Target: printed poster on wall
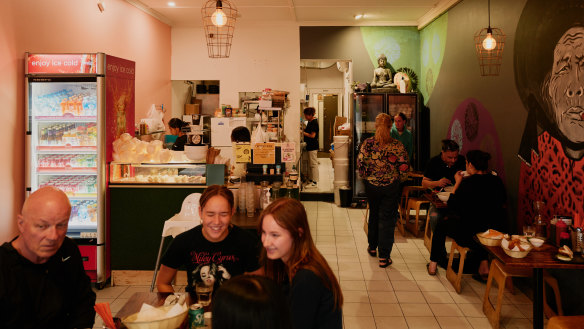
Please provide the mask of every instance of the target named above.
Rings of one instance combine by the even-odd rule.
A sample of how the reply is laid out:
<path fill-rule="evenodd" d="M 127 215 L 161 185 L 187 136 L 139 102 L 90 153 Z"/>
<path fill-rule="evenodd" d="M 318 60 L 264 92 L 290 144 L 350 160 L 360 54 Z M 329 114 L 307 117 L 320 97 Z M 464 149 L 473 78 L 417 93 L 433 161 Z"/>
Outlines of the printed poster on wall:
<path fill-rule="evenodd" d="M 284 162 L 288 162 L 292 163 L 296 162 L 296 158 L 295 143 L 293 142 L 285 142 L 281 143 L 281 161 Z"/>
<path fill-rule="evenodd" d="M 247 163 L 251 162 L 251 145 L 248 143 L 236 143 L 235 146 L 235 157 L 236 163 Z"/>
<path fill-rule="evenodd" d="M 256 143 L 253 147 L 253 164 L 275 164 L 275 143 Z"/>

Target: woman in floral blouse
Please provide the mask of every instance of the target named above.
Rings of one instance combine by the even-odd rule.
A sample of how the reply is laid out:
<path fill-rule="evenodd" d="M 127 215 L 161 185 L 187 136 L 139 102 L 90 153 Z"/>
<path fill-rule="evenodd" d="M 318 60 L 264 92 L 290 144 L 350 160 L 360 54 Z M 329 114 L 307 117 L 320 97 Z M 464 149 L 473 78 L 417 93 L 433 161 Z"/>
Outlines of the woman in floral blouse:
<path fill-rule="evenodd" d="M 391 255 L 394 239 L 394 232 L 398 214 L 398 207 L 400 188 L 400 182 L 406 180 L 409 169 L 409 161 L 407 152 L 402 143 L 390 137 L 390 132 L 392 124 L 392 118 L 388 114 L 382 113 L 376 116 L 375 125 L 376 130 L 375 136 L 367 139 L 362 143 L 358 157 L 357 164 L 360 176 L 364 179 L 369 208 L 368 233 L 368 253 L 373 257 L 377 256 L 376 248 L 379 252 L 379 267 L 384 268 L 392 264 Z"/>

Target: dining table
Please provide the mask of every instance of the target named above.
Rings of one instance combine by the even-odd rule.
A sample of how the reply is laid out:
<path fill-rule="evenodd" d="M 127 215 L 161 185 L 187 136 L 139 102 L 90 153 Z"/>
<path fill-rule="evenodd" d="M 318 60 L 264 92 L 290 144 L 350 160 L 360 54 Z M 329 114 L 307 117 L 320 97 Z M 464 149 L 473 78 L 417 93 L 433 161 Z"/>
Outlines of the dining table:
<path fill-rule="evenodd" d="M 444 209 L 448 207 L 446 202 L 444 202 L 438 198 L 437 194 L 432 192 L 428 192 L 423 194 L 423 198 L 431 202 L 432 205 L 437 209 Z"/>
<path fill-rule="evenodd" d="M 504 266 L 509 267 L 527 269 L 532 269 L 533 273 L 533 329 L 544 329 L 543 296 L 543 269 L 584 269 L 584 258 L 580 255 L 575 254 L 571 262 L 566 262 L 555 259 L 558 252 L 558 248 L 546 242 L 545 244 L 538 248 L 534 248 L 523 258 L 514 258 L 507 255 L 504 251 L 501 246 L 486 246 L 481 244 L 489 253 L 493 257 L 500 261 Z"/>

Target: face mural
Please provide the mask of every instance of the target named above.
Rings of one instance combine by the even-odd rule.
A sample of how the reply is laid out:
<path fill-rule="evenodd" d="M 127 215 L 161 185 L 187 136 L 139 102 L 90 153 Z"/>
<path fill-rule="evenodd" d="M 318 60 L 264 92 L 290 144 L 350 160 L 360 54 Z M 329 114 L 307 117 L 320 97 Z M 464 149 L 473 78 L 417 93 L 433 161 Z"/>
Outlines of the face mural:
<path fill-rule="evenodd" d="M 534 215 L 533 202 L 539 200 L 546 201 L 543 213 L 545 219 L 550 220 L 554 215 L 573 216 L 584 216 L 584 142 L 584 52 L 584 3 L 580 0 L 549 1 L 545 0 L 527 0 L 517 26 L 514 53 L 515 78 L 517 89 L 528 115 L 518 155 L 522 160 L 518 193 L 518 202 L 517 225 L 518 229 L 525 223 L 532 223 Z"/>
<path fill-rule="evenodd" d="M 572 27 L 562 37 L 557 44 L 554 51 L 554 59 L 553 66 L 549 80 L 548 91 L 552 107 L 554 111 L 553 116 L 556 124 L 560 132 L 570 141 L 574 143 L 584 143 L 584 92 L 583 88 L 584 84 L 584 52 L 584 27 Z"/>

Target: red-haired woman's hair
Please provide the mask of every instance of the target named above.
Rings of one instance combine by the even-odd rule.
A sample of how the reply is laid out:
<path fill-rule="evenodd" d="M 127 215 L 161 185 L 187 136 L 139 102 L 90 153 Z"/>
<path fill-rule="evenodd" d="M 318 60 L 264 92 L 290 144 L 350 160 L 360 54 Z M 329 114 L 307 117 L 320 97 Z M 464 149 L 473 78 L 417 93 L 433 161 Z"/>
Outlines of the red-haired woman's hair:
<path fill-rule="evenodd" d="M 261 234 L 264 217 L 268 215 L 272 216 L 278 225 L 290 232 L 293 241 L 290 256 L 286 265 L 281 259 L 273 260 L 267 258 L 265 247 L 263 248 L 260 257 L 260 263 L 263 265 L 266 275 L 281 284 L 287 275 L 291 283 L 298 270 L 302 268 L 310 270 L 318 276 L 326 287 L 332 292 L 336 307 L 340 309 L 343 303 L 343 296 L 338 282 L 326 260 L 317 249 L 313 241 L 308 223 L 306 211 L 301 203 L 295 199 L 287 198 L 281 198 L 273 202 L 261 213 L 259 221 L 258 229 Z"/>
<path fill-rule="evenodd" d="M 393 121 L 392 117 L 389 114 L 381 113 L 376 116 L 375 123 L 375 128 L 376 130 L 374 139 L 381 145 L 388 144 L 391 139 L 391 128 Z"/>

